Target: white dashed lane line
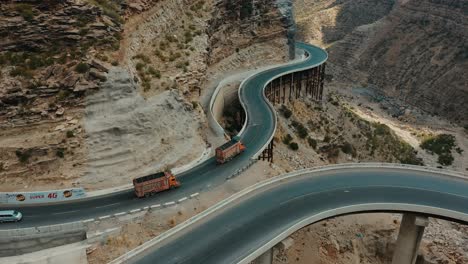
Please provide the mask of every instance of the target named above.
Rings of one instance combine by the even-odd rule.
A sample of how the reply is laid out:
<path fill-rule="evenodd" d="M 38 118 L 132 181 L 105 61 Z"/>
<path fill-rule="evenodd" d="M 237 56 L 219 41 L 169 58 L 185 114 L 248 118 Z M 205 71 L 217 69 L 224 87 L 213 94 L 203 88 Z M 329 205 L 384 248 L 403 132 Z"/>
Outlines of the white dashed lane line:
<path fill-rule="evenodd" d="M 114 204 L 110 204 L 96 207 L 94 208 L 103 208 L 112 206 L 120 204 L 121 203 L 112 203 Z"/>
<path fill-rule="evenodd" d="M 58 215 L 70 213 L 79 212 L 79 210 L 75 210 L 73 211 L 69 211 L 63 212 L 53 213 L 53 215 Z"/>

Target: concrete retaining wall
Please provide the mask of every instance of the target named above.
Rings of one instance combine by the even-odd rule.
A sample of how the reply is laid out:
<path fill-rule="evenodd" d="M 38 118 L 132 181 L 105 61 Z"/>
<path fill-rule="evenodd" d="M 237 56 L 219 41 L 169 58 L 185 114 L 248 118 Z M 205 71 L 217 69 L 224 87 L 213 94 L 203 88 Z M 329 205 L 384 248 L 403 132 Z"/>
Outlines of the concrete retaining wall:
<path fill-rule="evenodd" d="M 32 253 L 26 254 L 20 256 L 6 257 L 0 259 L 0 263 L 10 263 L 33 264 L 88 264 L 87 258 L 86 249 L 89 246 L 85 243 L 81 242 L 52 248 Z"/>
<path fill-rule="evenodd" d="M 86 239 L 86 228 L 82 222 L 74 222 L 66 224 L 40 227 L 8 230 L 0 230 L 0 257 L 15 256 L 42 250 L 53 247 L 61 246 L 65 244 L 69 244 L 81 241 Z"/>

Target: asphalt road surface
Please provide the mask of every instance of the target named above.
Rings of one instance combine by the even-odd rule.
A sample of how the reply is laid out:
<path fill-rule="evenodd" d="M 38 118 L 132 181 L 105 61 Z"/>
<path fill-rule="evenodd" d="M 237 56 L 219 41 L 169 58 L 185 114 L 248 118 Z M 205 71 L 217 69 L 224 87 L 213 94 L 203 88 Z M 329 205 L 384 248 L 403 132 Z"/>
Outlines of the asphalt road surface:
<path fill-rule="evenodd" d="M 178 176 L 182 186 L 178 189 L 159 193 L 149 198 L 143 199 L 137 199 L 131 191 L 120 192 L 90 200 L 80 201 L 75 201 L 64 204 L 25 206 L 20 207 L 10 206 L 6 207 L 2 206 L 0 210 L 15 209 L 23 212 L 23 221 L 16 223 L 5 223 L 0 225 L 0 229 L 9 229 L 57 224 L 88 219 L 121 212 L 159 203 L 163 203 L 176 200 L 194 193 L 203 191 L 220 185 L 231 175 L 239 169 L 244 167 L 249 163 L 252 156 L 260 150 L 274 132 L 275 117 L 263 97 L 262 89 L 269 79 L 284 72 L 302 68 L 307 69 L 323 63 L 327 58 L 326 52 L 319 48 L 314 46 L 298 43 L 297 47 L 304 50 L 310 55 L 306 60 L 296 63 L 267 70 L 248 80 L 241 92 L 241 97 L 247 108 L 248 123 L 241 139 L 247 147 L 246 151 L 226 164 L 217 165 L 214 158 L 210 159 L 196 167 Z"/>
<path fill-rule="evenodd" d="M 180 264 L 184 263 L 217 264 L 237 263 L 300 221 L 315 216 L 317 221 L 330 216 L 344 213 L 338 208 L 349 208 L 348 213 L 362 212 L 363 208 L 357 210 L 358 206 L 366 206 L 364 211 L 389 211 L 388 204 L 395 211 L 404 211 L 408 208 L 462 222 L 468 223 L 468 180 L 436 173 L 384 168 L 351 168 L 343 168 L 326 172 L 307 173 L 297 179 L 289 180 L 233 204 L 214 214 L 204 218 L 147 250 L 134 259 L 130 259 L 129 263 L 139 263 Z M 383 210 L 383 203 L 388 206 Z"/>

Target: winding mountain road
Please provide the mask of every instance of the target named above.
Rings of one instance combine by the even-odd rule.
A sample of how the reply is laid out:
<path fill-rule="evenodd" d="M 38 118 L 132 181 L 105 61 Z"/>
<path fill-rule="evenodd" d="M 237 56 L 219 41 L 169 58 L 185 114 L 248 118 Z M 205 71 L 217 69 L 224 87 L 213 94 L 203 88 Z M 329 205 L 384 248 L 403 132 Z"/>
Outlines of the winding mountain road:
<path fill-rule="evenodd" d="M 340 166 L 331 166 L 301 171 L 273 179 L 237 196 L 233 199 L 221 202 L 222 206 L 203 215 L 182 224 L 178 230 L 170 231 L 162 238 L 157 238 L 114 261 L 114 263 L 153 263 L 156 259 L 158 263 L 179 264 L 187 263 L 213 264 L 248 263 L 294 232 L 307 225 L 331 217 L 350 213 L 371 212 L 416 212 L 461 222 L 468 223 L 468 178 L 454 176 L 445 172 L 432 171 L 414 166 L 401 166 L 390 164 L 344 164 Z"/>
<path fill-rule="evenodd" d="M 146 199 L 137 199 L 132 190 L 124 191 L 90 199 L 72 201 L 60 204 L 23 206 L 0 206 L 0 210 L 9 209 L 17 209 L 23 213 L 23 221 L 16 223 L 7 223 L 0 225 L 0 230 L 49 225 L 89 219 L 152 205 L 176 200 L 194 193 L 215 187 L 225 182 L 226 178 L 232 175 L 239 169 L 247 166 L 255 155 L 263 149 L 273 136 L 276 128 L 276 119 L 274 111 L 263 96 L 263 87 L 272 79 L 286 73 L 314 67 L 325 62 L 327 58 L 327 52 L 317 47 L 299 43 L 297 48 L 304 49 L 309 56 L 302 61 L 270 69 L 251 76 L 245 81 L 240 93 L 241 99 L 248 117 L 241 138 L 247 148 L 245 152 L 226 164 L 216 165 L 215 159 L 211 158 L 196 167 L 177 176 L 181 182 L 182 186 L 176 190 L 161 193 Z"/>
<path fill-rule="evenodd" d="M 163 263 L 247 263 L 287 236 L 305 225 L 333 216 L 351 213 L 374 211 L 410 211 L 433 215 L 467 223 L 468 219 L 468 179 L 440 170 L 433 171 L 417 167 L 382 164 L 347 164 L 297 172 L 279 177 L 252 187 L 226 200 L 116 260 L 116 262 Z M 170 201 L 220 185 L 232 174 L 249 164 L 270 141 L 276 129 L 276 116 L 274 110 L 264 97 L 263 89 L 269 81 L 284 74 L 314 67 L 327 61 L 327 53 L 320 48 L 298 42 L 297 46 L 308 54 L 305 60 L 260 72 L 246 80 L 240 91 L 241 101 L 247 113 L 247 121 L 240 137 L 247 147 L 246 152 L 225 165 L 216 165 L 214 157 L 178 176 L 183 185 L 177 190 L 161 193 L 147 199 L 136 199 L 130 190 L 91 199 L 62 204 L 20 207 L 24 217 L 24 222 L 1 225 L 0 229 L 5 229 L 47 225 L 88 219 Z"/>

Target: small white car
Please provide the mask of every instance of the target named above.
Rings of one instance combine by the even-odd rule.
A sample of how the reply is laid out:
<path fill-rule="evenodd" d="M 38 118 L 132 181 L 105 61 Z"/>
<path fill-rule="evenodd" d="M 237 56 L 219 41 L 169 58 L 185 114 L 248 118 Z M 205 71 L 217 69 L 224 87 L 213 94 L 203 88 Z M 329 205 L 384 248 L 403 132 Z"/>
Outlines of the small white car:
<path fill-rule="evenodd" d="M 0 211 L 0 223 L 5 222 L 17 222 L 21 220 L 22 219 L 22 215 L 20 212 L 13 210 L 3 210 L 5 211 Z"/>

